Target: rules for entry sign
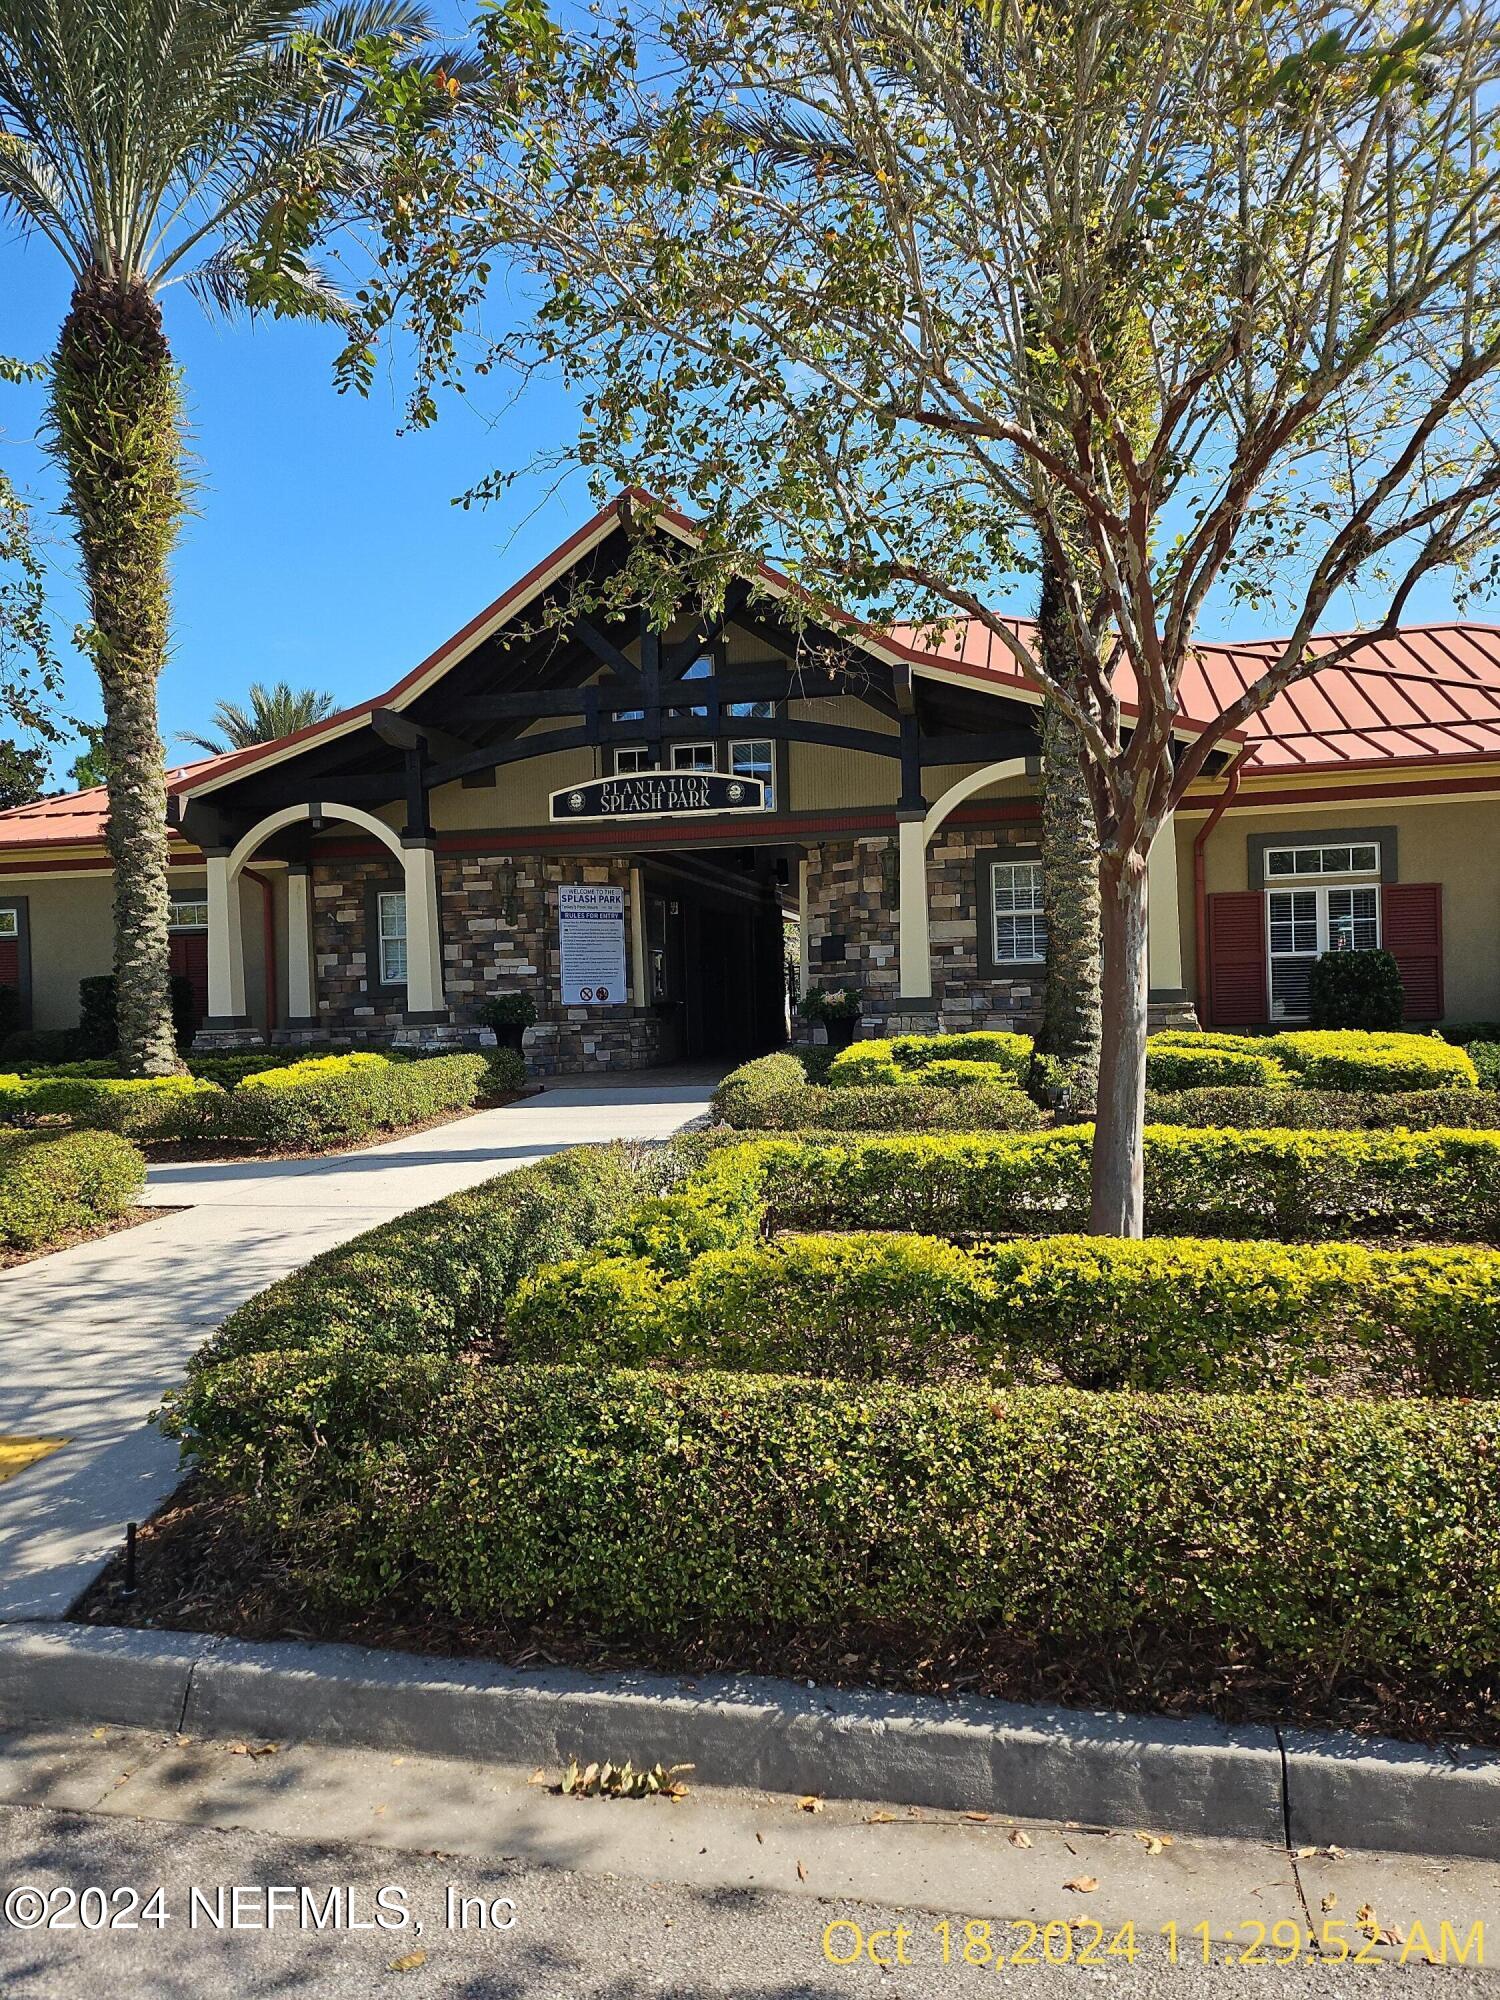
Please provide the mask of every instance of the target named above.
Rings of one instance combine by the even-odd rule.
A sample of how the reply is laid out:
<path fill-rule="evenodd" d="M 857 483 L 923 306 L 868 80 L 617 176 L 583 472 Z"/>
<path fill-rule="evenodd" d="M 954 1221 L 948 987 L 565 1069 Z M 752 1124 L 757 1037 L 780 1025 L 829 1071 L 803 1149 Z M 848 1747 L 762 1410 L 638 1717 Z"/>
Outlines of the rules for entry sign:
<path fill-rule="evenodd" d="M 624 891 L 622 887 L 602 885 L 561 885 L 559 889 L 559 956 L 563 1005 L 614 1006 L 628 1004 L 626 959 Z"/>

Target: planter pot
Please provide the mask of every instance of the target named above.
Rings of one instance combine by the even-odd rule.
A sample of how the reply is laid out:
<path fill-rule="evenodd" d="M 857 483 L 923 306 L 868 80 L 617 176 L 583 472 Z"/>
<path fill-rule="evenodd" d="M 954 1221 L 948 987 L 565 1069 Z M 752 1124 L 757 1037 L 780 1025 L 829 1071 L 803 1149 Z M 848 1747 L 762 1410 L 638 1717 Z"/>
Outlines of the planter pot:
<path fill-rule="evenodd" d="M 824 1022 L 828 1046 L 838 1052 L 849 1048 L 853 1042 L 858 1024 L 858 1016 L 828 1016 Z"/>
<path fill-rule="evenodd" d="M 494 1030 L 498 1048 L 512 1050 L 518 1053 L 522 1053 L 524 1036 L 526 1030 L 523 1023 L 509 1023 L 497 1026 Z"/>

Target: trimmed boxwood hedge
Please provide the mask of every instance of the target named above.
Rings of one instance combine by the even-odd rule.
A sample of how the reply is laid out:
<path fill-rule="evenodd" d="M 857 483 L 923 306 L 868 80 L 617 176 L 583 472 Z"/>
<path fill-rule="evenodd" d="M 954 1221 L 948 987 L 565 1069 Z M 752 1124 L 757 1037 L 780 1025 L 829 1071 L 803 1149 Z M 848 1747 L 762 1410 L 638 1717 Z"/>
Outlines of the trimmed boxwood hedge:
<path fill-rule="evenodd" d="M 1399 1092 L 1290 1089 L 1271 1091 L 1251 1087 L 1147 1090 L 1146 1122 L 1197 1127 L 1322 1130 L 1347 1129 L 1500 1128 L 1500 1094 L 1487 1088 Z"/>
<path fill-rule="evenodd" d="M 315 1604 L 355 1611 L 395 1598 L 471 1619 L 515 1618 L 574 1611 L 611 1630 L 659 1635 L 745 1630 L 831 1634 L 857 1620 L 933 1637 L 993 1627 L 1067 1642 L 1123 1642 L 1142 1629 L 1317 1671 L 1474 1673 L 1500 1656 L 1500 1514 L 1494 1499 L 1500 1404 L 1314 1399 L 1296 1392 L 1239 1397 L 857 1384 L 715 1372 L 686 1376 L 575 1367 L 475 1368 L 459 1357 L 360 1350 L 245 1355 L 199 1373 L 175 1423 L 201 1465 L 242 1493 L 252 1524 L 275 1533 L 299 1589 Z"/>
<path fill-rule="evenodd" d="M 1500 1395 L 1500 1252 L 1475 1249 L 1382 1251 L 1353 1246 L 1055 1237 L 963 1248 L 929 1236 L 799 1236 L 704 1253 L 675 1275 L 642 1258 L 595 1256 L 548 1267 L 521 1288 L 506 1319 L 506 1353 L 519 1362 L 578 1362 L 601 1368 L 661 1364 L 874 1380 L 1063 1380 L 1081 1388 L 1260 1390 L 1326 1377 L 1393 1394 Z"/>
<path fill-rule="evenodd" d="M 1500 1134 L 1478 1130 L 1313 1132 L 1208 1130 L 1156 1125 L 1145 1132 L 1146 1219 L 1150 1233 L 1308 1240 L 1348 1234 L 1403 1234 L 1442 1240 L 1500 1241 Z M 719 1200 L 719 1187 L 732 1175 L 755 1183 L 765 1227 L 891 1229 L 946 1235 L 1067 1232 L 1087 1225 L 1092 1126 L 1082 1125 L 1046 1133 L 832 1137 L 816 1143 L 770 1138 L 723 1149 L 672 1204 L 684 1211 Z"/>
<path fill-rule="evenodd" d="M 343 1053 L 285 1063 L 258 1064 L 228 1079 L 233 1090 L 198 1075 L 138 1080 L 88 1075 L 0 1076 L 0 1123 L 31 1127 L 51 1121 L 128 1133 L 140 1139 L 232 1140 L 278 1147 L 336 1145 L 382 1130 L 396 1129 L 521 1088 L 525 1066 L 512 1051 L 497 1051 L 490 1055 L 462 1054 L 401 1061 L 371 1052 Z"/>
<path fill-rule="evenodd" d="M 1193 1046 L 1186 1042 L 1158 1046 L 1148 1040 L 1146 1056 L 1146 1079 L 1148 1087 L 1167 1091 L 1234 1086 L 1273 1089 L 1287 1086 L 1291 1081 L 1290 1072 L 1271 1055 L 1252 1051 Z"/>
<path fill-rule="evenodd" d="M 0 1247 L 28 1251 L 120 1215 L 132 1204 L 145 1182 L 145 1158 L 128 1140 L 109 1132 L 22 1133 L 0 1131 Z"/>
<path fill-rule="evenodd" d="M 812 1131 L 1039 1130 L 1045 1117 L 1031 1099 L 1008 1082 L 1000 1087 L 964 1078 L 952 1086 L 924 1084 L 918 1071 L 902 1089 L 893 1090 L 888 1083 L 825 1085 L 809 1082 L 805 1066 L 797 1055 L 779 1053 L 753 1060 L 732 1071 L 719 1085 L 714 1097 L 714 1116 L 740 1130 Z"/>

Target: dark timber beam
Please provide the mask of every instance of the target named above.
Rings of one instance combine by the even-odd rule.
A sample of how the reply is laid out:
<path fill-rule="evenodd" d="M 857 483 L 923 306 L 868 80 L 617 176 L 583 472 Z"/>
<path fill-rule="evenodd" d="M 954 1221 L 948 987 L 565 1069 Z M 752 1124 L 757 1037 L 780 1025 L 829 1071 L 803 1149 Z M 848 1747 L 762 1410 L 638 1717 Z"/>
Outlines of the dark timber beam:
<path fill-rule="evenodd" d="M 844 696 L 868 700 L 871 691 L 841 674 L 766 667 L 744 669 L 695 681 L 663 680 L 657 688 L 662 707 L 705 705 L 714 693 L 723 704 L 762 700 L 799 700 Z M 642 707 L 644 700 L 640 684 L 627 689 L 601 685 L 588 688 L 551 690 L 475 697 L 463 703 L 463 713 L 481 722 L 550 718 L 585 715 L 594 702 L 606 712 Z"/>
<path fill-rule="evenodd" d="M 642 675 L 623 652 L 617 647 L 585 617 L 580 616 L 573 621 L 570 632 L 599 662 L 617 675 L 627 685 L 640 686 Z"/>
<path fill-rule="evenodd" d="M 954 733 L 921 737 L 920 760 L 924 767 L 936 765 L 995 762 L 1014 757 L 1034 757 L 1040 754 L 1040 740 L 1035 730 L 1028 727 L 1013 727 L 979 734 Z"/>
<path fill-rule="evenodd" d="M 738 579 L 726 591 L 723 607 L 713 620 L 700 623 L 691 637 L 664 650 L 662 661 L 663 674 L 674 681 L 702 653 L 713 646 L 722 635 L 726 626 L 749 600 L 750 586 L 748 580 Z"/>
<path fill-rule="evenodd" d="M 417 722 L 390 709 L 378 708 L 371 712 L 371 727 L 382 742 L 405 751 L 419 749 L 425 741 L 430 754 L 453 758 L 473 752 L 478 746 L 472 742 L 434 725 Z"/>

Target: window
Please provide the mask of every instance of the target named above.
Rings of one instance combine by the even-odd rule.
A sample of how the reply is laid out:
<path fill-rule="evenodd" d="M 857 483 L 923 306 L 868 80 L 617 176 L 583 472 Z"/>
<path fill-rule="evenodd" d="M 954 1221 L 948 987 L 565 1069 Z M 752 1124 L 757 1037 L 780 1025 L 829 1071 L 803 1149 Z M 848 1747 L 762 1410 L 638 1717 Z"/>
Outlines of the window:
<path fill-rule="evenodd" d="M 711 772 L 716 768 L 715 745 L 711 742 L 679 742 L 671 745 L 671 768 L 675 771 L 702 771 Z"/>
<path fill-rule="evenodd" d="M 714 673 L 714 663 L 712 657 L 708 655 L 703 655 L 693 661 L 680 677 L 683 681 L 710 678 Z M 667 714 L 674 716 L 689 715 L 700 718 L 707 718 L 708 708 L 695 706 L 689 709 L 681 708 L 668 709 Z"/>
<path fill-rule="evenodd" d="M 1371 841 L 1352 844 L 1268 848 L 1264 859 L 1267 878 L 1305 877 L 1378 873 L 1380 866 L 1379 847 Z"/>
<path fill-rule="evenodd" d="M 1308 991 L 1311 967 L 1324 952 L 1377 949 L 1380 943 L 1379 890 L 1375 885 L 1269 891 L 1267 898 L 1271 1019 L 1275 1021 L 1305 1019 L 1309 1011 Z"/>
<path fill-rule="evenodd" d="M 632 745 L 615 749 L 614 757 L 614 771 L 616 775 L 628 775 L 652 769 L 649 749 L 643 745 Z"/>
<path fill-rule="evenodd" d="M 731 742 L 730 747 L 730 771 L 736 775 L 760 780 L 764 786 L 764 805 L 767 810 L 774 808 L 774 747 L 770 739 L 747 739 Z"/>
<path fill-rule="evenodd" d="M 378 938 L 380 983 L 384 985 L 399 985 L 407 982 L 406 898 L 404 892 L 380 892 L 378 899 Z"/>
<path fill-rule="evenodd" d="M 1045 962 L 1047 939 L 1042 900 L 1042 868 L 1040 862 L 999 862 L 991 865 L 991 886 L 994 960 L 997 965 Z"/>
<path fill-rule="evenodd" d="M 15 908 L 0 907 L 0 939 L 19 940 L 19 911 Z"/>
<path fill-rule="evenodd" d="M 174 931 L 189 931 L 206 930 L 208 926 L 208 901 L 203 898 L 173 898 L 169 900 L 168 928 Z"/>

